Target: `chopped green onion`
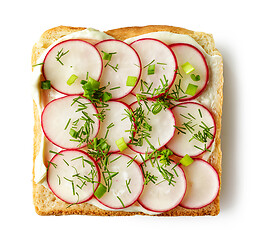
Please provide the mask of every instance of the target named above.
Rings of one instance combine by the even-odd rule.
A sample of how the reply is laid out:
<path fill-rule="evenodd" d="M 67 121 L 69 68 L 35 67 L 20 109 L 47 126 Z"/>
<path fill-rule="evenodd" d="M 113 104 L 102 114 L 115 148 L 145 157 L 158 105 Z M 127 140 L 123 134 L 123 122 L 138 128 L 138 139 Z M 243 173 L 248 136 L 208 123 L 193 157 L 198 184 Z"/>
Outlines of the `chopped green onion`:
<path fill-rule="evenodd" d="M 169 149 L 165 149 L 163 150 L 162 150 L 160 154 L 161 154 L 161 159 L 163 155 L 164 156 L 167 158 L 172 155 L 173 155 L 173 152 Z"/>
<path fill-rule="evenodd" d="M 81 80 L 80 84 L 81 83 L 83 85 L 87 83 L 87 81 L 85 80 Z"/>
<path fill-rule="evenodd" d="M 91 91 L 98 90 L 100 86 L 100 82 L 93 79 L 94 78 L 89 77 L 88 81 L 87 82 L 85 81 L 81 82 L 84 83 L 82 87 L 84 90 Z"/>
<path fill-rule="evenodd" d="M 154 105 L 154 106 L 152 110 L 152 113 L 155 115 L 159 113 L 162 109 L 162 105 L 161 104 L 158 104 Z"/>
<path fill-rule="evenodd" d="M 135 86 L 135 85 L 137 81 L 137 77 L 133 76 L 128 76 L 127 79 L 126 86 Z"/>
<path fill-rule="evenodd" d="M 107 53 L 103 51 L 101 52 L 103 52 L 103 56 L 102 59 L 105 60 L 111 60 L 112 54 Z"/>
<path fill-rule="evenodd" d="M 70 87 L 74 82 L 75 82 L 78 77 L 77 75 L 73 74 L 72 74 L 68 80 L 67 83 Z"/>
<path fill-rule="evenodd" d="M 191 74 L 190 76 L 193 81 L 200 81 L 200 76 L 199 75 Z"/>
<path fill-rule="evenodd" d="M 102 97 L 102 101 L 105 102 L 109 101 L 112 97 L 112 94 L 107 92 L 104 92 L 103 96 Z"/>
<path fill-rule="evenodd" d="M 185 166 L 188 166 L 193 163 L 194 160 L 187 154 L 180 160 L 180 163 Z"/>
<path fill-rule="evenodd" d="M 90 77 L 88 79 L 88 83 L 92 84 L 91 85 L 93 90 L 98 90 L 100 86 L 100 82 L 95 80 L 96 79 L 94 79 Z"/>
<path fill-rule="evenodd" d="M 185 73 L 188 74 L 195 70 L 195 68 L 188 62 L 185 63 L 181 66 Z"/>
<path fill-rule="evenodd" d="M 129 147 L 127 145 L 125 142 L 123 137 L 122 137 L 114 142 L 116 143 L 116 144 L 120 151 L 121 152 Z"/>
<path fill-rule="evenodd" d="M 71 128 L 69 133 L 73 138 L 77 138 L 79 134 L 80 133 L 76 131 L 72 128 Z"/>
<path fill-rule="evenodd" d="M 104 195 L 107 190 L 107 188 L 108 187 L 104 186 L 101 182 L 98 187 L 94 193 L 95 196 L 99 199 Z"/>
<path fill-rule="evenodd" d="M 195 95 L 198 87 L 197 85 L 191 84 L 189 83 L 185 92 L 187 94 L 193 96 Z"/>
<path fill-rule="evenodd" d="M 41 89 L 45 89 L 43 90 L 50 89 L 51 88 L 51 84 L 50 80 L 44 80 L 46 81 L 41 81 Z"/>
<path fill-rule="evenodd" d="M 113 54 L 116 54 L 117 52 L 108 53 L 103 51 L 101 51 L 103 54 L 102 59 L 104 60 L 108 60 L 110 62 L 111 59 Z"/>
<path fill-rule="evenodd" d="M 155 64 L 151 65 L 149 65 L 148 68 L 148 75 L 153 75 L 155 72 Z"/>

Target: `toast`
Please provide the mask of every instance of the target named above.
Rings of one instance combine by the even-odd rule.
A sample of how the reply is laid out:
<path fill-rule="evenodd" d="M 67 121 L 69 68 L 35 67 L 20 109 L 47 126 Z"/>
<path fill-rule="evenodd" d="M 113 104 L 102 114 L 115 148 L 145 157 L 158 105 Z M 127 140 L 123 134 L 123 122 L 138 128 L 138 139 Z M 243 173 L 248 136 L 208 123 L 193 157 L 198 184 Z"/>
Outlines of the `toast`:
<path fill-rule="evenodd" d="M 214 148 L 208 161 L 216 170 L 221 180 L 221 160 L 222 158 L 220 136 L 221 128 L 221 122 L 223 95 L 223 66 L 221 54 L 215 47 L 214 40 L 212 35 L 200 32 L 196 32 L 182 28 L 160 25 L 151 25 L 153 26 L 135 27 L 128 27 L 110 30 L 106 31 L 105 33 L 118 40 L 124 41 L 126 39 L 153 32 L 165 31 L 174 33 L 187 35 L 194 39 L 204 50 L 209 56 L 220 56 L 220 60 L 218 62 L 218 71 L 214 74 L 218 75 L 213 94 L 215 96 L 216 100 L 212 107 L 212 111 L 216 124 L 216 132 L 214 144 Z M 71 206 L 57 198 L 50 190 L 39 183 L 35 183 L 35 161 L 39 153 L 43 134 L 40 123 L 41 110 L 33 99 L 34 119 L 34 135 L 33 158 L 33 199 L 36 212 L 40 215 L 68 215 L 73 214 L 88 215 L 111 216 L 117 216 L 146 215 L 142 212 L 132 212 L 116 210 L 104 210 L 88 203 L 75 204 Z M 86 29 L 78 27 L 59 26 L 48 30 L 42 34 L 39 40 L 34 46 L 32 50 L 32 65 L 36 64 L 38 59 L 46 49 L 58 39 L 69 34 Z M 212 203 L 200 209 L 188 209 L 178 206 L 169 211 L 158 214 L 155 216 L 190 216 L 217 215 L 220 210 L 220 188 L 218 195 Z M 213 83 L 211 83 L 212 75 L 207 88 L 211 88 Z M 212 69 L 210 69 L 210 73 L 212 74 Z"/>

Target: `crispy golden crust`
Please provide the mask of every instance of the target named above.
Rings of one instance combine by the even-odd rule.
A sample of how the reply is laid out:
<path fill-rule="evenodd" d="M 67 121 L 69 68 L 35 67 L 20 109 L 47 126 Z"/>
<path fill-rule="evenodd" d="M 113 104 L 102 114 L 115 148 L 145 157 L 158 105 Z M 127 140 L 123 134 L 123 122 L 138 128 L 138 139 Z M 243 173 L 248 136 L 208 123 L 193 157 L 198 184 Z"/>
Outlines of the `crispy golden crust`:
<path fill-rule="evenodd" d="M 34 173 L 35 159 L 39 152 L 40 144 L 42 133 L 40 123 L 39 112 L 35 103 L 33 105 L 35 122 L 34 127 L 33 167 L 33 199 L 36 212 L 40 215 L 67 215 L 71 214 L 90 215 L 113 216 L 128 216 L 138 214 L 143 215 L 145 213 L 117 211 L 106 211 L 89 204 L 85 203 L 71 206 L 67 208 L 68 204 L 67 204 L 56 198 L 52 192 L 40 184 L 36 184 L 34 180 Z M 106 31 L 106 33 L 117 39 L 122 40 L 147 33 L 161 31 L 167 31 L 180 34 L 187 34 L 197 41 L 209 55 L 221 55 L 215 47 L 214 41 L 212 35 L 200 32 L 196 32 L 182 28 L 162 25 L 149 25 L 151 26 L 137 27 L 128 27 L 110 30 Z M 219 100 L 215 108 L 215 112 L 214 116 L 216 125 L 215 148 L 209 160 L 209 161 L 217 171 L 221 180 L 221 161 L 222 157 L 220 140 L 223 94 L 223 64 L 221 63 L 219 67 L 219 78 L 217 95 Z M 37 60 L 44 50 L 48 47 L 55 41 L 60 38 L 73 32 L 80 31 L 86 28 L 77 27 L 60 26 L 48 30 L 43 33 L 38 43 L 35 44 L 32 50 L 32 65 L 36 63 Z M 216 198 L 212 203 L 205 207 L 200 209 L 186 209 L 179 206 L 167 212 L 157 215 L 158 216 L 188 216 L 217 215 L 220 210 L 219 198 L 220 192 Z"/>

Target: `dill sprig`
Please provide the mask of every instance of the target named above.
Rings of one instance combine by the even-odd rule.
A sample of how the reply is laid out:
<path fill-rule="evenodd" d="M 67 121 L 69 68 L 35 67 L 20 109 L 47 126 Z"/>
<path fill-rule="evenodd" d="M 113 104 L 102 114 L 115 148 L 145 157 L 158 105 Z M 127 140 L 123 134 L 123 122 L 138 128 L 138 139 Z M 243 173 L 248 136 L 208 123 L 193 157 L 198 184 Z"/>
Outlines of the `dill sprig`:
<path fill-rule="evenodd" d="M 72 122 L 70 117 L 64 129 L 65 130 L 67 130 L 69 126 L 69 134 L 73 137 L 69 140 L 74 142 L 78 142 L 78 146 L 76 147 L 79 147 L 86 142 L 87 143 L 89 142 L 90 138 L 90 137 L 93 133 L 94 129 L 94 124 L 95 122 L 89 115 L 85 110 L 86 110 L 89 103 L 83 103 L 79 100 L 84 98 L 82 98 L 81 96 L 74 98 L 72 103 L 71 106 L 75 104 L 76 103 L 78 108 L 77 108 L 75 112 L 81 112 L 81 116 Z M 82 121 L 82 126 L 77 130 L 79 122 L 80 124 Z"/>
<path fill-rule="evenodd" d="M 213 135 L 210 130 L 214 128 L 214 126 L 208 127 L 202 120 L 200 124 L 198 124 L 194 122 L 196 119 L 191 113 L 186 113 L 188 114 L 180 114 L 180 116 L 184 118 L 187 121 L 185 121 L 179 126 L 174 126 L 177 130 L 179 135 L 180 133 L 185 134 L 191 134 L 192 137 L 189 140 L 190 143 L 194 139 L 200 142 L 205 144 L 205 147 L 203 148 L 200 147 L 196 145 L 194 145 L 194 147 L 203 151 L 209 151 L 206 147 L 206 142 L 207 144 L 208 139 L 212 140 L 214 136 Z M 201 112 L 199 108 L 198 111 L 200 118 L 202 118 L 203 117 Z M 196 132 L 196 126 L 200 127 L 201 129 Z"/>
<path fill-rule="evenodd" d="M 57 61 L 62 65 L 64 65 L 62 61 L 61 60 L 62 57 L 66 55 L 69 51 L 68 49 L 66 52 L 63 52 L 63 48 L 59 51 L 58 52 L 56 58 Z"/>
<path fill-rule="evenodd" d="M 142 146 L 143 144 L 143 140 L 149 138 L 151 138 L 150 133 L 152 130 L 152 126 L 148 123 L 148 119 L 146 116 L 146 112 L 143 108 L 143 104 L 145 104 L 150 111 L 150 109 L 147 104 L 147 101 L 139 101 L 138 103 L 138 107 L 133 110 L 131 109 L 129 110 L 125 109 L 126 114 L 125 114 L 129 119 L 131 123 L 131 127 L 130 130 L 126 130 L 126 131 L 131 133 L 130 140 L 131 138 L 131 143 L 129 143 L 129 144 L 137 146 Z"/>
<path fill-rule="evenodd" d="M 171 163 L 170 156 L 174 154 L 173 153 L 170 149 L 159 150 L 155 149 L 151 144 L 150 146 L 153 151 L 149 155 L 146 151 L 144 159 L 142 155 L 141 156 L 142 160 L 143 158 L 143 163 L 141 166 L 145 180 L 144 184 L 147 185 L 150 181 L 154 183 L 154 184 L 158 184 L 162 182 L 162 181 L 157 183 L 158 177 L 153 175 L 147 171 L 145 173 L 144 170 L 144 166 L 146 166 L 145 161 L 149 160 L 152 166 L 157 168 L 158 170 L 161 174 L 164 180 L 164 181 L 168 181 L 168 184 L 174 185 L 176 183 L 174 180 L 174 173 L 177 177 L 177 174 L 175 168 L 179 163 L 174 166 L 173 166 L 171 170 L 166 169 Z M 159 157 L 159 161 L 157 160 Z"/>
<path fill-rule="evenodd" d="M 112 184 L 113 178 L 119 173 L 117 172 L 113 172 L 109 170 L 109 166 L 110 162 L 109 159 L 110 155 L 109 151 L 111 146 L 107 143 L 107 136 L 109 132 L 109 129 L 115 125 L 111 124 L 107 127 L 107 131 L 104 138 L 94 138 L 88 145 L 88 154 L 98 161 L 98 164 L 101 170 L 103 179 L 108 192 L 110 191 Z"/>

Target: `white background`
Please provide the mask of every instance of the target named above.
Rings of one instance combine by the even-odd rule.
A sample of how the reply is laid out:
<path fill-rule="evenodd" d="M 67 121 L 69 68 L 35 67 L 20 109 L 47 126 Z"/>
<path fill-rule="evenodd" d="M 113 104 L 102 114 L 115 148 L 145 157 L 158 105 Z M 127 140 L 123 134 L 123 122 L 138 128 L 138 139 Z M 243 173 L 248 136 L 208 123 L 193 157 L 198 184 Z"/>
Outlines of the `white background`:
<path fill-rule="evenodd" d="M 243 237 L 247 234 L 249 239 L 253 239 L 255 235 L 256 222 L 257 188 L 256 145 L 257 141 L 256 120 L 257 71 L 256 28 L 257 16 L 255 2 L 250 0 L 238 1 L 215 0 L 211 1 L 192 0 L 174 1 L 142 1 L 138 0 L 122 1 L 107 0 L 103 1 L 78 1 L 74 0 L 64 1 L 45 0 L 41 1 L 6 1 L 0 9 L 0 84 L 1 128 L 0 191 L 0 239 L 52 239 L 91 238 L 117 239 L 133 237 L 149 239 L 217 239 Z M 91 27 L 104 30 L 120 27 L 150 24 L 163 24 L 183 27 L 193 30 L 206 32 L 214 35 L 216 45 L 224 57 L 224 93 L 222 141 L 223 159 L 222 168 L 221 213 L 215 217 L 181 217 L 167 218 L 145 217 L 97 217 L 83 216 L 41 217 L 35 213 L 32 201 L 32 130 L 33 126 L 32 101 L 30 90 L 31 80 L 31 72 L 30 61 L 32 46 L 39 38 L 43 31 L 59 25 L 63 25 Z"/>

